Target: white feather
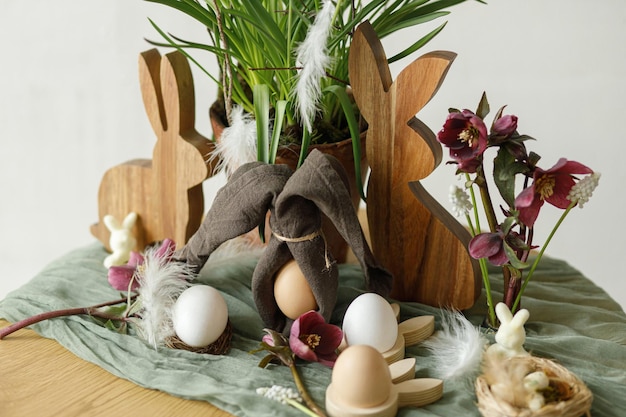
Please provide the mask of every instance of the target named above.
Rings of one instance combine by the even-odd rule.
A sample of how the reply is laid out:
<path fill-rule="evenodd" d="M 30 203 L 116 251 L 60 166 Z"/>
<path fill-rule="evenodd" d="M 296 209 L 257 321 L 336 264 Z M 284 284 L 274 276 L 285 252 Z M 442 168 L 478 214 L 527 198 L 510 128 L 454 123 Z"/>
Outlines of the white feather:
<path fill-rule="evenodd" d="M 236 106 L 232 109 L 230 126 L 223 131 L 219 141 L 217 141 L 214 151 L 211 156 L 211 160 L 218 158 L 218 163 L 215 169 L 218 172 L 225 172 L 227 179 L 238 168 L 245 163 L 255 161 L 257 157 L 257 148 L 256 125 L 254 118 L 245 112 L 241 106 Z"/>
<path fill-rule="evenodd" d="M 485 336 L 458 311 L 446 312 L 442 312 L 442 329 L 421 344 L 432 352 L 432 358 L 435 364 L 435 372 L 439 378 L 446 380 L 474 379 L 480 372 L 480 367 L 483 353 L 487 343 Z"/>
<path fill-rule="evenodd" d="M 225 242 L 221 245 L 212 253 L 207 261 L 207 265 L 215 265 L 221 263 L 226 263 L 240 260 L 243 258 L 259 258 L 265 250 L 266 246 L 254 241 L 246 235 L 231 239 Z"/>
<path fill-rule="evenodd" d="M 189 282 L 193 277 L 187 264 L 181 262 L 169 261 L 170 256 L 157 256 L 157 248 L 148 248 L 144 255 L 144 262 L 139 269 L 137 278 L 140 285 L 138 291 L 141 307 L 139 314 L 141 319 L 137 321 L 139 335 L 156 348 L 164 343 L 166 338 L 175 335 L 172 320 L 172 308 L 179 295 L 189 286 Z"/>
<path fill-rule="evenodd" d="M 300 116 L 303 125 L 310 133 L 312 130 L 312 124 L 316 114 L 321 93 L 321 80 L 325 75 L 331 60 L 328 54 L 327 41 L 331 28 L 335 8 L 331 0 L 326 0 L 312 25 L 310 26 L 304 41 L 297 48 L 297 65 L 303 69 L 299 70 L 297 83 L 293 92 L 296 108 Z"/>

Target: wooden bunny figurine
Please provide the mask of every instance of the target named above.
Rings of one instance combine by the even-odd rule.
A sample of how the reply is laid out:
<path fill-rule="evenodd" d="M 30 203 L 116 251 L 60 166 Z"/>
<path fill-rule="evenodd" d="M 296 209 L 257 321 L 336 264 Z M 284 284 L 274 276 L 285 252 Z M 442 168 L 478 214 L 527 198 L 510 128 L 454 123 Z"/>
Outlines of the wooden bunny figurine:
<path fill-rule="evenodd" d="M 507 305 L 501 302 L 497 304 L 495 308 L 497 317 L 500 321 L 500 325 L 496 333 L 495 338 L 496 343 L 490 346 L 484 354 L 497 359 L 508 358 L 518 356 L 528 356 L 529 354 L 523 347 L 526 336 L 524 326 L 529 317 L 529 312 L 525 309 L 521 309 L 513 316 Z"/>
<path fill-rule="evenodd" d="M 442 150 L 433 132 L 414 116 L 434 96 L 455 56 L 452 52 L 438 51 L 427 54 L 412 62 L 393 81 L 382 45 L 370 24 L 366 21 L 357 28 L 350 48 L 349 63 L 350 82 L 355 99 L 362 114 L 368 123 L 366 153 L 371 170 L 367 193 L 367 211 L 373 251 L 377 259 L 394 274 L 394 281 L 391 296 L 397 299 L 415 301 L 435 306 L 445 306 L 463 310 L 472 306 L 480 293 L 478 264 L 468 255 L 467 246 L 471 237 L 465 228 L 459 223 L 422 188 L 418 181 L 429 175 L 442 160 Z"/>
<path fill-rule="evenodd" d="M 195 130 L 195 102 L 192 75 L 186 58 L 179 52 L 172 52 L 162 57 L 156 49 L 141 53 L 139 64 L 142 95 L 147 114 L 157 138 L 152 160 L 146 159 L 133 160 L 114 167 L 106 172 L 101 182 L 98 197 L 100 222 L 91 227 L 92 234 L 100 240 L 109 250 L 109 231 L 102 222 L 104 216 L 109 215 L 121 218 L 131 211 L 137 213 L 137 222 L 134 231 L 137 240 L 135 250 L 141 250 L 148 244 L 168 237 L 183 245 L 200 226 L 204 210 L 204 200 L 201 183 L 214 171 L 209 159 L 214 144 Z"/>
<path fill-rule="evenodd" d="M 137 219 L 136 213 L 131 212 L 121 222 L 112 215 L 107 215 L 102 219 L 110 233 L 109 245 L 113 253 L 105 258 L 103 263 L 106 268 L 122 265 L 128 262 L 131 251 L 136 247 L 136 240 L 132 233 L 132 229 Z"/>

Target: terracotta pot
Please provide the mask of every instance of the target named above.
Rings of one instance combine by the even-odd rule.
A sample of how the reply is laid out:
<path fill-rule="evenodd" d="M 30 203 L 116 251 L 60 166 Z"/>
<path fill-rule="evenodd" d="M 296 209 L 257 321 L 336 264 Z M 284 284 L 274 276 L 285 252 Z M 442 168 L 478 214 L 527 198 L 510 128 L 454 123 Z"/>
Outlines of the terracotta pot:
<path fill-rule="evenodd" d="M 351 138 L 334 143 L 310 145 L 309 152 L 315 149 L 335 157 L 339 160 L 346 171 L 349 183 L 349 189 L 352 199 L 352 203 L 356 214 L 361 201 L 357 185 L 352 144 Z M 323 215 L 322 228 L 330 250 L 334 258 L 340 263 L 345 263 L 350 248 L 331 222 Z M 301 150 L 300 145 L 290 145 L 279 148 L 276 159 L 276 164 L 285 164 L 295 171 Z M 215 102 L 210 109 L 210 118 L 215 140 L 218 140 L 226 126 L 220 111 L 220 102 Z M 365 152 L 365 131 L 360 136 L 362 153 L 361 158 L 361 181 L 365 181 L 368 168 Z M 254 230 L 249 234 L 250 238 L 260 242 L 258 231 Z M 270 238 L 269 224 L 266 223 L 266 241 Z"/>

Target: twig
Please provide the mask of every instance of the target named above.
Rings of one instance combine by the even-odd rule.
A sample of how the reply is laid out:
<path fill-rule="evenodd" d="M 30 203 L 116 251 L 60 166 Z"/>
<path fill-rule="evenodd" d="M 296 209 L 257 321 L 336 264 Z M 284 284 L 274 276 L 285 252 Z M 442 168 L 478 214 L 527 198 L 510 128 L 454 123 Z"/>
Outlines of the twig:
<path fill-rule="evenodd" d="M 75 315 L 87 315 L 104 319 L 117 320 L 125 320 L 125 318 L 105 313 L 99 310 L 100 308 L 119 304 L 127 302 L 128 300 L 126 297 L 118 300 L 111 301 L 88 307 L 83 307 L 63 309 L 41 313 L 16 322 L 0 330 L 0 340 L 14 332 L 29 326 L 49 319 Z"/>

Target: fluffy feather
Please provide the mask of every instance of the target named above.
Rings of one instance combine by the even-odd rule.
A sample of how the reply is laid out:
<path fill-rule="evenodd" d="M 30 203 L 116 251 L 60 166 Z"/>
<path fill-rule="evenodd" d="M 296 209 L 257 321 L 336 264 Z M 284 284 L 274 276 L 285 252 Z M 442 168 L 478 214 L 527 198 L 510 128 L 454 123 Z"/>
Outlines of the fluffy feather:
<path fill-rule="evenodd" d="M 171 253 L 164 255 L 157 254 L 157 248 L 146 249 L 144 262 L 137 274 L 137 278 L 140 285 L 138 291 L 141 308 L 139 315 L 141 319 L 137 322 L 138 332 L 141 337 L 156 348 L 164 343 L 166 338 L 174 335 L 172 319 L 172 308 L 177 298 L 188 286 L 193 277 L 187 264 L 180 262 L 170 261 Z"/>
<path fill-rule="evenodd" d="M 524 383 L 525 377 L 534 371 L 532 364 L 523 357 L 504 358 L 502 357 L 486 356 L 483 366 L 483 374 L 494 396 L 516 407 L 523 408 L 528 407 L 528 400 L 530 397 L 530 392 L 526 387 Z"/>
<path fill-rule="evenodd" d="M 255 161 L 257 157 L 256 123 L 253 117 L 245 112 L 241 106 L 236 106 L 232 109 L 230 126 L 224 130 L 219 140 L 216 144 L 215 149 L 210 158 L 212 160 L 218 157 L 218 163 L 215 168 L 217 172 L 224 172 L 228 178 L 238 168 L 245 163 Z"/>
<path fill-rule="evenodd" d="M 293 92 L 296 108 L 299 114 L 304 128 L 311 132 L 313 121 L 317 112 L 318 103 L 321 96 L 321 79 L 326 75 L 326 69 L 330 63 L 327 46 L 327 40 L 331 29 L 332 19 L 335 9 L 332 1 L 326 0 L 306 35 L 305 39 L 297 48 L 296 63 L 303 69 L 299 70 L 297 83 Z"/>
<path fill-rule="evenodd" d="M 207 265 L 216 265 L 222 263 L 232 262 L 242 258 L 259 258 L 265 249 L 266 246 L 255 242 L 245 236 L 240 236 L 225 242 L 216 249 L 210 256 L 207 262 Z"/>
<path fill-rule="evenodd" d="M 473 380 L 479 374 L 482 357 L 487 341 L 483 334 L 458 311 L 446 312 L 442 312 L 442 329 L 421 344 L 432 352 L 436 371 L 438 377 L 445 380 L 457 380 L 464 379 Z"/>

